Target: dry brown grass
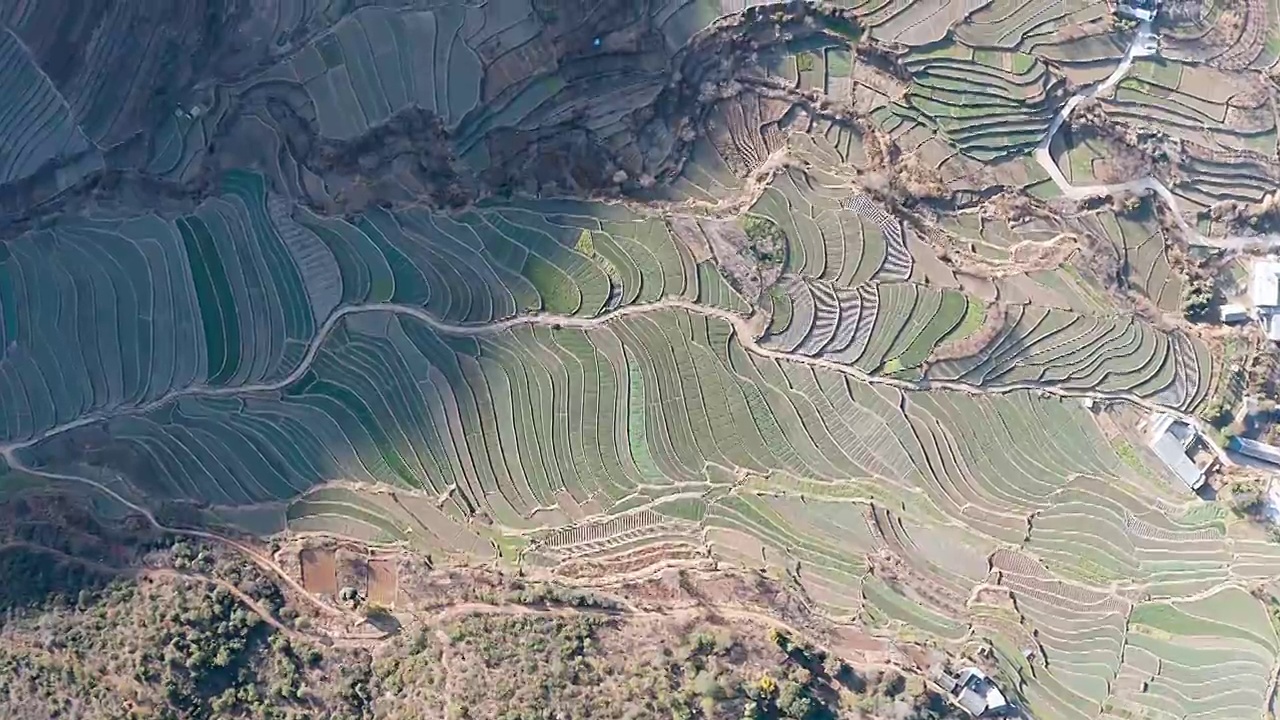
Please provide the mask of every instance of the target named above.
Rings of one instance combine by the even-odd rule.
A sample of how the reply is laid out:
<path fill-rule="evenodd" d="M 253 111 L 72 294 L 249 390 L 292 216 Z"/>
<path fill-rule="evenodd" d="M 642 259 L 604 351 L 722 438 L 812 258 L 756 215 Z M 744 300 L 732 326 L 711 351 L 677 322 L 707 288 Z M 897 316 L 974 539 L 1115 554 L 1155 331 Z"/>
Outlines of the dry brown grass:
<path fill-rule="evenodd" d="M 899 190 L 900 194 L 917 199 L 942 199 L 950 196 L 950 192 L 937 169 L 926 165 L 915 155 L 910 155 L 899 160 L 895 167 L 896 174 L 893 185 Z"/>
<path fill-rule="evenodd" d="M 368 560 L 369 572 L 369 601 L 390 607 L 394 607 L 397 599 L 397 579 L 398 569 L 394 559 L 384 558 L 376 558 Z"/>
<path fill-rule="evenodd" d="M 280 550 L 305 566 L 336 564 L 338 576 L 368 572 L 374 601 L 386 601 L 391 579 L 444 604 L 430 611 L 379 617 L 401 631 L 384 638 L 340 632 L 318 643 L 319 626 L 255 565 L 216 548 L 180 543 L 160 549 L 149 543 L 146 573 L 103 579 L 81 573 L 54 577 L 45 597 L 24 599 L 25 611 L 5 615 L 0 642 L 0 717 L 22 720 L 172 717 L 299 720 L 305 716 L 364 720 L 410 718 L 693 718 L 733 720 L 747 716 L 783 720 L 830 718 L 962 718 L 926 686 L 920 674 L 946 663 L 943 655 L 910 646 L 918 666 L 889 667 L 887 645 L 852 630 L 843 634 L 830 628 L 817 634 L 856 662 L 852 665 L 800 638 L 821 625 L 776 582 L 748 573 L 679 573 L 661 596 L 639 592 L 658 579 L 625 584 L 631 603 L 478 568 L 436 569 L 404 562 L 407 556 L 368 559 L 364 549 L 340 545 L 333 554 L 300 553 L 297 543 Z M 368 569 L 343 567 L 360 556 Z"/>

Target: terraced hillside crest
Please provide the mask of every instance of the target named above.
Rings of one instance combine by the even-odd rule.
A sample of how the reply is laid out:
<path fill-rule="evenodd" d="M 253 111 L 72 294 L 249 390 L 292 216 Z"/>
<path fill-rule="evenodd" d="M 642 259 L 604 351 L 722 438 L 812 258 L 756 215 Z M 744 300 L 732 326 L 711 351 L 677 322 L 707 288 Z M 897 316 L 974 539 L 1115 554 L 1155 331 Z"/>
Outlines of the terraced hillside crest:
<path fill-rule="evenodd" d="M 683 568 L 753 568 L 779 581 L 812 613 L 884 640 L 929 644 L 957 662 L 979 658 L 1030 718 L 1244 718 L 1275 711 L 1280 549 L 1258 526 L 1193 493 L 1146 446 L 1144 418 L 1162 412 L 1203 430 L 1205 409 L 1234 391 L 1220 332 L 1182 317 L 1196 254 L 1275 246 L 1277 7 L 1271 2 L 1177 4 L 1157 25 L 1122 22 L 1099 0 L 857 0 L 788 4 L 735 0 L 204 3 L 200 8 L 152 0 L 146 6 L 49 21 L 25 2 L 0 2 L 0 88 L 22 88 L 0 129 L 0 486 L 57 485 L 93 496 L 103 511 L 226 535 L 344 539 L 420 553 L 438 564 L 487 562 L 586 587 Z M 137 85 L 110 114 L 111 66 L 133 69 Z M 83 43 L 86 54 L 59 61 L 49 47 L 55 30 Z M 133 25 L 155 31 L 155 45 L 105 42 Z M 172 61 L 183 41 L 199 51 Z"/>

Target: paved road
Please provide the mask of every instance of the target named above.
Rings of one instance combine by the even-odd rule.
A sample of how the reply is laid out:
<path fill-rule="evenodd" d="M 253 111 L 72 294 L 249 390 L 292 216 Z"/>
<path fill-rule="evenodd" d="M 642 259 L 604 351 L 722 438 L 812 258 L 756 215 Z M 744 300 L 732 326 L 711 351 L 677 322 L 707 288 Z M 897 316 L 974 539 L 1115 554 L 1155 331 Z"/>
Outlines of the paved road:
<path fill-rule="evenodd" d="M 1119 194 L 1151 192 L 1160 198 L 1171 210 L 1175 220 L 1192 245 L 1229 249 L 1261 248 L 1268 249 L 1280 249 L 1280 234 L 1241 236 L 1210 237 L 1202 234 L 1183 217 L 1177 198 L 1164 184 L 1154 177 L 1147 177 L 1128 182 L 1106 185 L 1073 185 L 1065 176 L 1054 160 L 1049 148 L 1052 140 L 1071 114 L 1081 103 L 1111 90 L 1129 73 L 1136 58 L 1158 55 L 1158 39 L 1148 21 L 1139 25 L 1134 39 L 1117 68 L 1102 82 L 1070 98 L 1058 112 L 1034 153 L 1035 160 L 1046 171 L 1065 197 L 1076 200 Z"/>

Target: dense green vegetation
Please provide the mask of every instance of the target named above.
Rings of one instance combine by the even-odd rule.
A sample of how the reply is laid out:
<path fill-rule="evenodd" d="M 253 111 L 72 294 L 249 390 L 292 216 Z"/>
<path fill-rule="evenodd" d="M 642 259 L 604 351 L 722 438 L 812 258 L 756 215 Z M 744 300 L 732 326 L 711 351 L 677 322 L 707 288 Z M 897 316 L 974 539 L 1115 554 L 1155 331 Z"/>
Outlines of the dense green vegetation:
<path fill-rule="evenodd" d="M 26 639 L 0 645 L 0 708 L 8 718 L 47 718 L 56 717 L 160 719 L 362 717 L 370 695 L 340 665 L 328 663 L 319 645 L 295 645 L 288 637 L 274 630 L 229 590 L 200 580 L 108 578 L 103 574 L 91 581 L 71 573 L 42 587 L 46 594 L 42 600 L 28 594 L 26 607 L 6 618 L 4 629 L 8 638 Z M 290 613 L 278 589 L 246 565 L 231 572 L 241 578 L 237 585 L 270 611 L 287 617 Z"/>
<path fill-rule="evenodd" d="M 786 232 L 773 221 L 766 217 L 755 215 L 745 215 L 742 220 L 742 227 L 747 236 L 749 250 L 756 259 L 763 263 L 779 263 L 783 261 L 788 241 Z"/>

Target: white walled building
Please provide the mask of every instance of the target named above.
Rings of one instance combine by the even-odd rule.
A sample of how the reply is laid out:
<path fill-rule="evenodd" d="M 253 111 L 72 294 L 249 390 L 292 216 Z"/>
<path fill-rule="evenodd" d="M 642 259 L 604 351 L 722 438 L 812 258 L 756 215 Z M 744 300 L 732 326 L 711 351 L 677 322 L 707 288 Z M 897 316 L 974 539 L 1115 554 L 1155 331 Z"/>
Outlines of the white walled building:
<path fill-rule="evenodd" d="M 1142 22 L 1146 22 L 1154 20 L 1160 8 L 1161 0 L 1118 0 L 1115 11 L 1121 16 Z"/>
<path fill-rule="evenodd" d="M 1270 340 L 1280 342 L 1280 262 L 1269 258 L 1255 261 L 1251 269 L 1249 293 L 1253 314 Z"/>
<path fill-rule="evenodd" d="M 1250 282 L 1250 297 L 1253 307 L 1259 311 L 1269 308 L 1280 308 L 1280 262 L 1269 260 L 1257 260 L 1252 266 Z"/>

